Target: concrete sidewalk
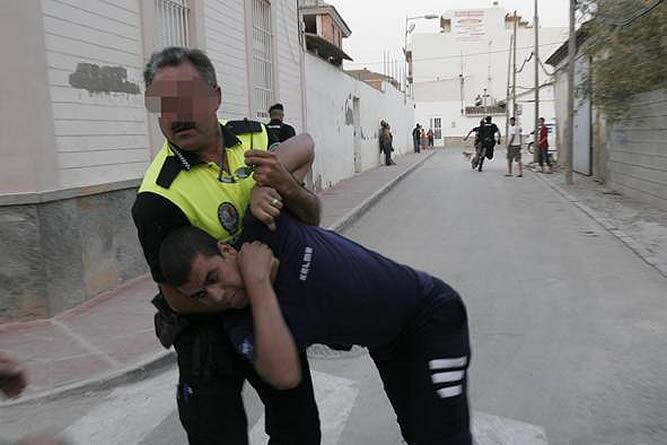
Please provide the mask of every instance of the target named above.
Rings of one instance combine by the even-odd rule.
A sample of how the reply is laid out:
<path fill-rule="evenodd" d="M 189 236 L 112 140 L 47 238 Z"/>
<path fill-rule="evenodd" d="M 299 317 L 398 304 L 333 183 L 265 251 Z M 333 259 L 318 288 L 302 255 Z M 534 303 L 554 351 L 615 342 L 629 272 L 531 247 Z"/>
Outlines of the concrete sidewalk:
<path fill-rule="evenodd" d="M 149 302 L 156 292 L 156 287 L 149 276 L 142 276 L 75 308 L 50 319 L 0 325 L 0 351 L 10 354 L 24 363 L 28 370 L 30 385 L 23 397 L 14 401 L 0 402 L 0 405 L 23 403 L 37 399 L 57 397 L 66 393 L 88 387 L 111 383 L 118 379 L 173 361 L 172 351 L 164 351 L 155 338 L 153 326 L 154 309 Z M 321 193 L 323 212 L 322 226 L 340 231 L 347 227 L 404 177 L 428 159 L 435 151 L 419 154 L 410 154 L 397 159 L 398 166 L 375 168 L 343 181 Z"/>

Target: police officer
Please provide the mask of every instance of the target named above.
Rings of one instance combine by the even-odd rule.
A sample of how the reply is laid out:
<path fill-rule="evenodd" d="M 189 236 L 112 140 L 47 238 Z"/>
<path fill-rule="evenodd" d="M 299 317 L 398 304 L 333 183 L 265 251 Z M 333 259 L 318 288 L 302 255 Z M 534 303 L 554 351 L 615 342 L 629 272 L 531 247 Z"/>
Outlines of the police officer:
<path fill-rule="evenodd" d="M 161 291 L 152 302 L 159 308 L 155 318 L 156 334 L 165 347 L 174 346 L 177 353 L 179 372 L 177 399 L 179 415 L 191 444 L 247 445 L 247 420 L 241 396 L 244 380 L 249 381 L 265 404 L 267 431 L 272 445 L 320 443 L 319 422 L 307 360 L 303 352 L 300 358 L 304 380 L 295 388 L 284 391 L 275 390 L 262 381 L 248 362 L 235 352 L 223 331 L 218 314 L 198 314 L 206 306 L 182 295 L 172 286 L 165 284 L 161 274 L 158 254 L 161 242 L 172 231 L 187 224 L 199 227 L 217 239 L 232 240 L 240 234 L 242 217 L 248 208 L 261 221 L 270 226 L 284 207 L 305 223 L 318 224 L 320 208 L 318 198 L 299 184 L 310 167 L 313 157 L 313 142 L 308 135 L 297 136 L 273 153 L 266 151 L 270 142 L 264 124 L 247 120 L 226 122 L 218 120 L 216 114 L 223 98 L 211 60 L 200 50 L 171 47 L 153 54 L 145 68 L 146 104 L 149 110 L 159 113 L 159 126 L 167 140 L 147 170 L 132 210 L 140 241 L 152 274 Z"/>
<path fill-rule="evenodd" d="M 292 126 L 283 122 L 284 118 L 284 106 L 280 103 L 276 103 L 269 108 L 270 121 L 267 125 L 267 129 L 269 134 L 270 146 L 273 146 L 274 144 L 283 142 L 296 135 L 295 130 Z"/>

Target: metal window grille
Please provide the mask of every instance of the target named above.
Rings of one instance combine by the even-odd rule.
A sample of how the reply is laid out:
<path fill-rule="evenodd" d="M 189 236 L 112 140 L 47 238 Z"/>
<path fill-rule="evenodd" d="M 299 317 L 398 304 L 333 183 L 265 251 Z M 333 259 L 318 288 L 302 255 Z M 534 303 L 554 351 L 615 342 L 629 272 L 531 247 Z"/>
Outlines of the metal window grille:
<path fill-rule="evenodd" d="M 253 36 L 253 57 L 254 79 L 255 109 L 255 116 L 258 118 L 267 118 L 269 113 L 267 111 L 273 100 L 274 96 L 273 91 L 274 87 L 273 72 L 273 59 L 270 2 L 266 0 L 253 0 L 252 6 Z"/>
<path fill-rule="evenodd" d="M 157 15 L 157 44 L 159 48 L 163 48 L 171 46 L 188 47 L 189 19 L 190 9 L 187 4 L 187 0 L 155 0 L 155 4 Z"/>

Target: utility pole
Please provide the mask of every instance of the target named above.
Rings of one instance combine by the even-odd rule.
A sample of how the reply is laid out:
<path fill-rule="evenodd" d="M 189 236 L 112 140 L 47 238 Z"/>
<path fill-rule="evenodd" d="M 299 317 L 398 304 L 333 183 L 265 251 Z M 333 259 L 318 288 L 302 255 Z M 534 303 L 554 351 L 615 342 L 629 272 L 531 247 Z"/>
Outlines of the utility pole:
<path fill-rule="evenodd" d="M 569 0 L 570 13 L 569 24 L 568 62 L 568 89 L 567 108 L 568 112 L 567 116 L 566 139 L 565 148 L 566 146 L 565 174 L 566 184 L 571 185 L 573 182 L 573 161 L 574 129 L 574 102 L 576 46 L 575 19 L 575 6 L 576 0 Z"/>
<path fill-rule="evenodd" d="M 512 57 L 512 52 L 514 35 L 510 35 L 510 43 L 508 53 L 507 83 L 506 90 L 506 96 L 505 105 L 506 113 L 505 111 L 506 123 L 505 131 L 506 139 L 506 144 L 508 140 L 507 137 L 509 129 L 510 107 L 510 85 L 511 79 Z"/>
<path fill-rule="evenodd" d="M 536 140 L 539 134 L 540 100 L 539 71 L 540 66 L 539 53 L 539 25 L 538 4 L 538 0 L 535 0 L 534 5 L 534 20 L 535 42 L 534 52 L 535 64 L 535 72 L 534 76 L 535 86 L 535 107 L 534 126 L 535 136 L 534 140 Z M 538 157 L 538 150 L 534 150 L 535 157 Z M 539 149 L 539 144 L 534 147 Z"/>
<path fill-rule="evenodd" d="M 513 44 L 513 65 L 512 88 L 512 116 L 517 117 L 516 92 L 516 68 L 517 46 L 517 14 L 515 9 L 514 13 L 513 30 L 513 37 L 514 35 Z"/>

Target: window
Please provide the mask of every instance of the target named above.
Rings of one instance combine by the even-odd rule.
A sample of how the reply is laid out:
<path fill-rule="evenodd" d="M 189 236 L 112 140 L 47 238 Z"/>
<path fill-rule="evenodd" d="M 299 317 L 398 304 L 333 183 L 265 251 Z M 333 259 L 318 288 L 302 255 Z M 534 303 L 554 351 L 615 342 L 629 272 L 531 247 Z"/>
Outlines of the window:
<path fill-rule="evenodd" d="M 253 54 L 254 92 L 255 98 L 254 105 L 256 118 L 264 119 L 268 117 L 268 109 L 273 100 L 273 91 L 274 87 L 273 74 L 273 59 L 270 3 L 266 0 L 252 0 L 252 16 L 253 24 L 252 28 L 253 38 Z"/>
<path fill-rule="evenodd" d="M 305 15 L 304 18 L 305 32 L 308 33 L 313 34 L 317 34 L 317 30 L 316 15 Z"/>
<path fill-rule="evenodd" d="M 163 48 L 173 46 L 188 47 L 189 17 L 190 9 L 187 4 L 187 0 L 155 0 L 155 4 L 157 19 L 157 48 Z"/>

